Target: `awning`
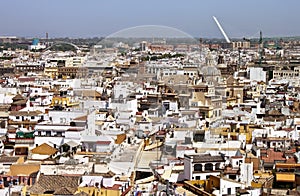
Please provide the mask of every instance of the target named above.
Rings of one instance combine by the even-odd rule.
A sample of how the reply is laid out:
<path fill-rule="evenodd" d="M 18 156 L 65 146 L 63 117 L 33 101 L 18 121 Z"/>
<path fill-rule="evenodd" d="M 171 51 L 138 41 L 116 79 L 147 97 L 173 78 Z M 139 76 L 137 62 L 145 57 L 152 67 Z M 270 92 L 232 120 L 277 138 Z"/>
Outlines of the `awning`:
<path fill-rule="evenodd" d="M 152 176 L 142 179 L 136 181 L 135 184 L 142 184 L 151 182 L 155 180 L 156 179 L 152 174 Z"/>
<path fill-rule="evenodd" d="M 295 174 L 291 173 L 277 173 L 276 176 L 276 181 L 281 182 L 295 182 Z"/>

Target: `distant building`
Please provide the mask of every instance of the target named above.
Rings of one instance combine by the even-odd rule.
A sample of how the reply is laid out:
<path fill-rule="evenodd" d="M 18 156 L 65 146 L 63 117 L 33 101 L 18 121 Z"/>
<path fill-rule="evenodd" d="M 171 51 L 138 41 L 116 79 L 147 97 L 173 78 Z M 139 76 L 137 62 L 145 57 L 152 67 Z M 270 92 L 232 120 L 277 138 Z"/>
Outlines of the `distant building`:
<path fill-rule="evenodd" d="M 15 36 L 0 36 L 0 42 L 7 43 L 14 43 L 18 41 L 20 41 L 18 40 L 20 39 Z"/>
<path fill-rule="evenodd" d="M 203 180 L 207 179 L 211 175 L 215 176 L 220 175 L 221 169 L 224 166 L 225 160 L 221 155 L 213 156 L 209 154 L 195 154 L 189 155 L 185 154 L 184 157 L 184 173 L 185 179 L 190 180 Z"/>
<path fill-rule="evenodd" d="M 300 67 L 295 67 L 294 70 L 286 69 L 288 70 L 282 70 L 284 69 L 278 70 L 274 70 L 273 73 L 273 78 L 275 79 L 290 78 L 298 78 L 299 76 L 300 71 Z"/>
<path fill-rule="evenodd" d="M 226 43 L 222 43 L 221 46 L 222 48 L 231 49 L 237 50 L 238 49 L 246 49 L 250 48 L 251 45 L 249 41 L 233 41 L 235 42 Z"/>
<path fill-rule="evenodd" d="M 29 47 L 28 49 L 31 50 L 39 50 L 47 48 L 46 47 L 46 45 L 40 43 L 39 40 L 40 39 L 35 39 L 37 38 L 33 39 L 32 43 Z"/>

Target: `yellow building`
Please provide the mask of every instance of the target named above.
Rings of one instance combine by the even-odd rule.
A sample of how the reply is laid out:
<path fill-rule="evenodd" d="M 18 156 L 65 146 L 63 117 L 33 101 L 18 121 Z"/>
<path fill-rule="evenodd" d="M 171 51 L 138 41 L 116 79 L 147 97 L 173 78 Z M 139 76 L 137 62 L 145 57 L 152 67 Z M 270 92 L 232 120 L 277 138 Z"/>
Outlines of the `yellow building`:
<path fill-rule="evenodd" d="M 57 106 L 66 107 L 70 107 L 79 106 L 79 102 L 75 102 L 71 97 L 63 97 L 57 96 L 59 97 L 54 97 L 53 96 L 52 101 L 50 106 L 52 107 Z"/>
<path fill-rule="evenodd" d="M 54 79 L 55 78 L 58 76 L 58 67 L 45 67 L 44 72 L 45 75 L 49 77 Z"/>
<path fill-rule="evenodd" d="M 90 196 L 121 196 L 130 195 L 130 191 L 131 187 L 127 187 L 127 188 L 120 186 L 122 185 L 116 184 L 112 187 L 103 187 L 99 188 L 95 187 L 79 187 L 76 193 L 74 194 L 85 192 L 83 193 L 87 193 Z"/>
<path fill-rule="evenodd" d="M 237 126 L 237 123 L 232 123 L 231 122 L 230 127 L 224 127 L 218 128 L 219 134 L 223 135 L 224 137 L 228 137 L 229 134 L 232 139 L 237 139 L 238 135 L 246 135 L 246 143 L 249 144 L 252 142 L 252 131 L 256 128 L 258 128 L 257 125 L 245 124 L 239 124 L 239 126 Z"/>

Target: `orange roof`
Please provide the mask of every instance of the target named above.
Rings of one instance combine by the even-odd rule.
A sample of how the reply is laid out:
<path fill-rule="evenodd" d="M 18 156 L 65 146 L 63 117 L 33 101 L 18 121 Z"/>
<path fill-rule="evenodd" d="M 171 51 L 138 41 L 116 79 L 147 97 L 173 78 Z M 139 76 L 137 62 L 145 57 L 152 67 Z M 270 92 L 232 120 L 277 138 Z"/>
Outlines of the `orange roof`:
<path fill-rule="evenodd" d="M 298 162 L 297 161 L 295 157 L 293 157 L 288 159 L 287 158 L 286 163 L 294 164 Z"/>
<path fill-rule="evenodd" d="M 29 176 L 31 174 L 40 170 L 40 164 L 14 164 L 10 166 L 10 170 L 9 171 L 6 175 L 13 176 Z"/>
<path fill-rule="evenodd" d="M 46 155 L 51 155 L 55 154 L 58 150 L 45 143 L 44 143 L 39 146 L 31 150 L 31 153 L 35 154 Z"/>
<path fill-rule="evenodd" d="M 270 163 L 274 163 L 274 161 L 286 161 L 286 159 L 283 155 L 283 152 L 277 152 L 272 149 L 270 149 L 266 151 L 267 155 L 268 156 L 262 156 L 261 159 L 265 162 Z"/>
<path fill-rule="evenodd" d="M 276 163 L 275 167 L 276 165 L 276 168 L 300 168 L 300 164 L 296 163 Z"/>

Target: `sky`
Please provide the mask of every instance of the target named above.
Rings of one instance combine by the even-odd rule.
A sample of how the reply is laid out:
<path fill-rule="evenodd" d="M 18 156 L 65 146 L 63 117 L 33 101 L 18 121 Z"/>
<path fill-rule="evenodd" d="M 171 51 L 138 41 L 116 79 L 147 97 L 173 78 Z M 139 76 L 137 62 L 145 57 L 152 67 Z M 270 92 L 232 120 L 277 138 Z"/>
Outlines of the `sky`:
<path fill-rule="evenodd" d="M 182 1 L 176 0 L 138 0 L 0 0 L 0 36 L 14 35 L 14 36 L 43 38 L 48 31 L 49 38 L 60 37 L 71 37 L 75 38 L 96 37 L 105 37 L 124 29 L 142 25 L 156 25 L 165 26 L 177 29 L 195 37 L 212 38 L 224 38 L 211 16 L 216 16 L 223 27 L 229 38 L 254 38 L 259 36 L 259 30 L 263 32 L 264 37 L 300 36 L 300 11 L 300 0 L 191 0 Z"/>

